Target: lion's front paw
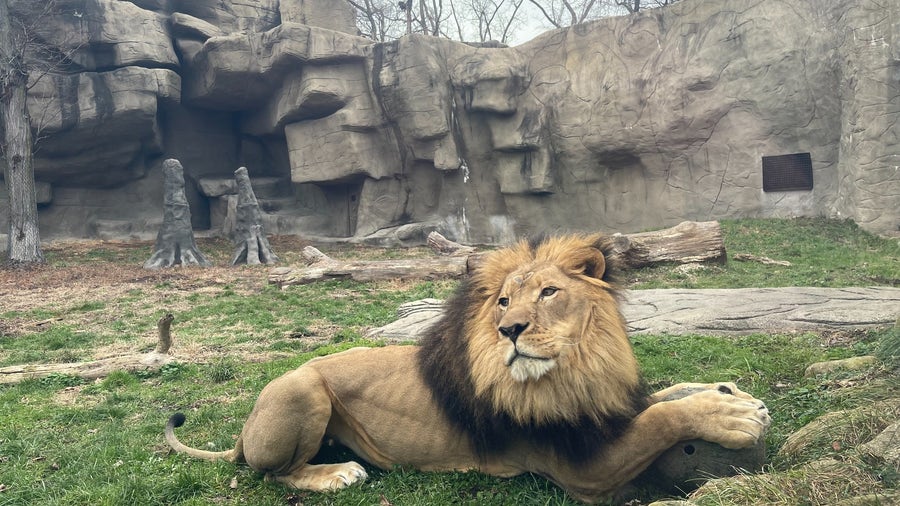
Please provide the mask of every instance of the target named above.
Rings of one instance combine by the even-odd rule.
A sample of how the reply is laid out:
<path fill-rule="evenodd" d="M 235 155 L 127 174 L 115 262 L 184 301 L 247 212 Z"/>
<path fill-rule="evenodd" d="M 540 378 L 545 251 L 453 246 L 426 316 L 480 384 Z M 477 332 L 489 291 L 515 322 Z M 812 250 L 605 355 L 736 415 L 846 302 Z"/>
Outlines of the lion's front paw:
<path fill-rule="evenodd" d="M 351 461 L 345 463 L 333 464 L 305 465 L 288 475 L 275 477 L 276 480 L 294 488 L 317 491 L 327 491 L 340 489 L 365 480 L 367 476 L 365 469 L 356 462 Z"/>
<path fill-rule="evenodd" d="M 768 410 L 764 403 L 743 392 L 737 391 L 733 384 L 721 384 L 714 389 L 709 389 L 683 398 L 675 402 L 686 403 L 691 417 L 690 431 L 694 437 L 717 443 L 728 449 L 738 449 L 753 446 L 762 438 L 771 422 Z"/>
<path fill-rule="evenodd" d="M 344 488 L 355 483 L 365 481 L 368 477 L 364 468 L 356 462 L 352 461 L 345 463 L 335 465 L 341 467 L 332 474 L 329 488 L 334 489 Z"/>
<path fill-rule="evenodd" d="M 740 398 L 749 399 L 754 399 L 751 395 L 739 389 L 736 384 L 729 382 L 719 382 L 715 383 L 680 383 L 653 394 L 653 397 L 658 401 L 667 401 L 674 400 L 709 390 L 716 390 L 722 393 L 730 394 Z"/>

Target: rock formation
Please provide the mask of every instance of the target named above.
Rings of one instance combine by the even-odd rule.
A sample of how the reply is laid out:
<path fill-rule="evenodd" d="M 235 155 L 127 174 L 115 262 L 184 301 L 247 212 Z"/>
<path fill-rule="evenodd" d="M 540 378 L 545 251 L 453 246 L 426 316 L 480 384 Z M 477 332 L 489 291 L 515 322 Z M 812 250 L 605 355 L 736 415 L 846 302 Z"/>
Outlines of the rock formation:
<path fill-rule="evenodd" d="M 39 188 L 47 188 L 41 209 L 42 237 L 151 237 L 159 227 L 162 159 L 177 158 L 186 166 L 186 190 L 195 228 L 227 233 L 234 222 L 234 190 L 220 183 L 237 167 L 247 166 L 268 232 L 392 244 L 423 243 L 432 230 L 460 243 L 503 243 L 522 233 L 564 230 L 632 231 L 730 217 L 820 215 L 850 218 L 872 232 L 896 234 L 900 225 L 900 78 L 900 5 L 866 0 L 834 2 L 760 2 L 752 0 L 683 0 L 671 6 L 552 31 L 512 48 L 459 43 L 416 34 L 383 45 L 358 36 L 349 5 L 334 0 L 131 0 L 80 0 L 40 24 L 42 40 L 75 53 L 67 72 L 42 76 L 29 93 L 31 116 L 40 134 L 36 169 Z M 769 178 L 803 177 L 805 190 L 764 191 L 762 157 L 802 153 L 810 166 L 779 168 Z M 0 203 L 0 231 L 4 230 L 8 210 Z"/>

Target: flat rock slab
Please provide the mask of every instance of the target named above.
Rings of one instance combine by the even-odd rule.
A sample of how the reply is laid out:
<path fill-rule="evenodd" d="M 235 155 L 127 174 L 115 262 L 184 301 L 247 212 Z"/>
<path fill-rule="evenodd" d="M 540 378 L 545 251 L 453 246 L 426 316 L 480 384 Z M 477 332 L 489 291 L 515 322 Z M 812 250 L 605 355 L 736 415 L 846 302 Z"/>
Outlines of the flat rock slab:
<path fill-rule="evenodd" d="M 805 331 L 866 329 L 893 325 L 900 314 L 900 289 L 888 287 L 843 288 L 787 287 L 782 288 L 708 289 L 660 289 L 627 291 L 622 310 L 632 334 L 661 334 L 738 335 L 763 332 L 768 333 Z M 391 341 L 415 341 L 442 313 L 444 302 L 436 299 L 425 299 L 401 305 L 399 320 L 382 327 L 372 329 L 366 336 Z"/>

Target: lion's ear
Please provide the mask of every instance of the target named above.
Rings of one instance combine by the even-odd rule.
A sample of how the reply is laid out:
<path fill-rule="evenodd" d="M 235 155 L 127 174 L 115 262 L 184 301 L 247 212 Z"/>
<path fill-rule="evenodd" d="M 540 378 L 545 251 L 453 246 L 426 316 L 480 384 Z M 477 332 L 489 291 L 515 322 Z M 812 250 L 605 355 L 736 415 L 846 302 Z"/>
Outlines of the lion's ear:
<path fill-rule="evenodd" d="M 603 279 L 606 268 L 606 261 L 604 253 L 596 247 L 591 247 L 587 249 L 584 259 L 583 266 L 584 275 L 599 279 Z"/>

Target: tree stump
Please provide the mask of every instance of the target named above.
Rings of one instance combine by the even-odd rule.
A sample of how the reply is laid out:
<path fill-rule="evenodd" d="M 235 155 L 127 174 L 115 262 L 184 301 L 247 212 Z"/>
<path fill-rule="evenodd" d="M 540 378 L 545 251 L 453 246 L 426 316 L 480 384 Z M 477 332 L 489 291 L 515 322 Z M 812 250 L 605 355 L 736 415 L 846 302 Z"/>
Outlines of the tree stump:
<path fill-rule="evenodd" d="M 238 194 L 235 225 L 233 237 L 235 248 L 231 264 L 245 263 L 253 265 L 277 263 L 278 258 L 272 250 L 266 237 L 262 223 L 262 214 L 256 197 L 251 185 L 247 170 L 244 166 L 235 171 Z"/>
<path fill-rule="evenodd" d="M 197 265 L 205 267 L 212 265 L 199 250 L 196 245 L 192 229 L 190 209 L 184 191 L 183 168 L 179 161 L 174 159 L 166 159 L 163 165 L 164 183 L 164 212 L 163 223 L 157 236 L 153 254 L 142 266 L 147 269 L 156 269 L 170 267 L 176 265 Z"/>

